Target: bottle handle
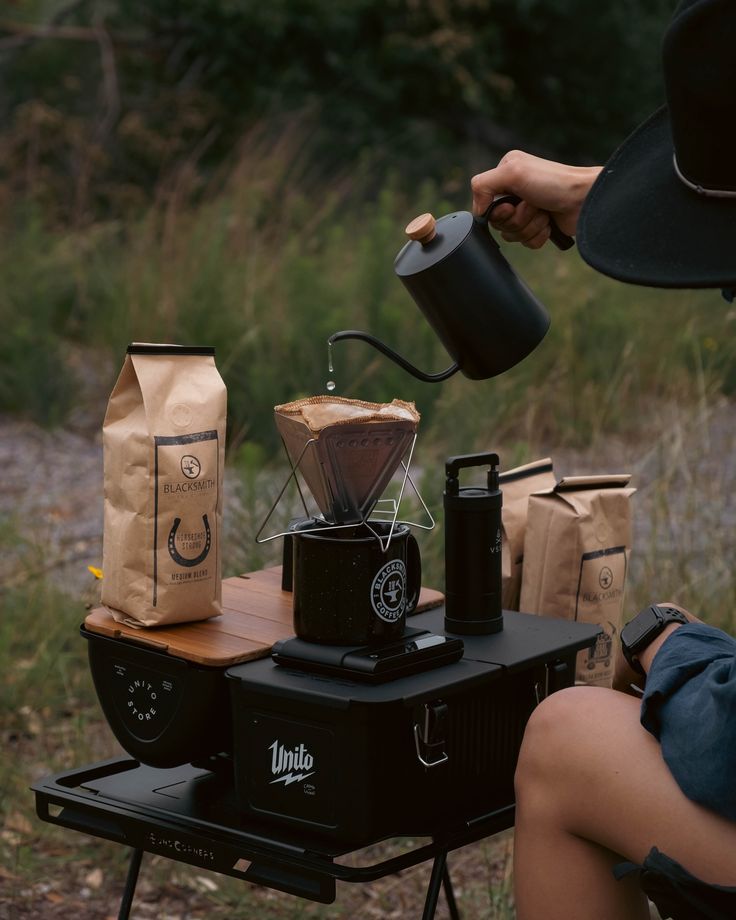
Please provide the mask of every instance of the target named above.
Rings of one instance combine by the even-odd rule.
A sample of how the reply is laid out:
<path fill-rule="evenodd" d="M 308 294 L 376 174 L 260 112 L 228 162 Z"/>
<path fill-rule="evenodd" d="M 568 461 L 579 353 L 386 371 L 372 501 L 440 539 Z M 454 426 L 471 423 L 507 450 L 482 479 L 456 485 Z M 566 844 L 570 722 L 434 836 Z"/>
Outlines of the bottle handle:
<path fill-rule="evenodd" d="M 550 214 L 550 238 L 554 245 L 560 250 L 565 251 L 573 247 L 575 243 L 573 238 L 562 231 Z M 485 223 L 489 222 L 493 210 L 500 205 L 505 204 L 509 204 L 516 206 L 523 200 L 517 195 L 509 193 L 507 194 L 501 194 L 496 196 L 481 217 L 475 218 L 480 222 Z"/>
<path fill-rule="evenodd" d="M 445 466 L 446 484 L 446 494 L 451 495 L 457 495 L 459 491 L 459 470 L 481 466 L 488 466 L 487 481 L 489 491 L 496 491 L 499 487 L 499 455 L 493 451 L 478 454 L 460 455 L 447 458 Z"/>

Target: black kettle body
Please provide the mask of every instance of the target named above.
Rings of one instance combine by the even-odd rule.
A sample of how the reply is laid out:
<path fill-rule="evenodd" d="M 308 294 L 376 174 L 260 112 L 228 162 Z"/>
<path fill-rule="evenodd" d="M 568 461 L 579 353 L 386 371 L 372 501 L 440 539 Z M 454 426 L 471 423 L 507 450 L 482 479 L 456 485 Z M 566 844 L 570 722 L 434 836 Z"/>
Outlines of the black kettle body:
<path fill-rule="evenodd" d="M 485 221 L 480 221 L 467 211 L 459 211 L 435 220 L 429 215 L 423 215 L 407 226 L 407 233 L 412 237 L 399 252 L 394 263 L 395 271 L 464 375 L 471 379 L 484 379 L 496 376 L 516 365 L 532 352 L 545 336 L 550 324 L 550 318 L 545 308 L 504 258 Z"/>

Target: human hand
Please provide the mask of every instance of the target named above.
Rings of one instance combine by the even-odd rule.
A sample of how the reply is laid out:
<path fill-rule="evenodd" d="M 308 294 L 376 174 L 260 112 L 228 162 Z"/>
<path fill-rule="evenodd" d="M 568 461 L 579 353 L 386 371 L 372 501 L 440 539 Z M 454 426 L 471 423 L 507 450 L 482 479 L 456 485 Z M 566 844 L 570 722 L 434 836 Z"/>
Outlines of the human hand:
<path fill-rule="evenodd" d="M 474 176 L 470 183 L 473 193 L 473 210 L 476 215 L 484 214 L 495 196 L 504 193 L 514 193 L 523 200 L 516 206 L 509 204 L 498 205 L 493 212 L 491 223 L 508 242 L 520 242 L 528 248 L 537 249 L 546 243 L 550 235 L 550 217 L 554 218 L 556 224 L 562 232 L 571 236 L 575 234 L 579 214 L 583 201 L 602 167 L 573 167 L 546 160 L 515 149 L 506 154 L 495 168 Z"/>

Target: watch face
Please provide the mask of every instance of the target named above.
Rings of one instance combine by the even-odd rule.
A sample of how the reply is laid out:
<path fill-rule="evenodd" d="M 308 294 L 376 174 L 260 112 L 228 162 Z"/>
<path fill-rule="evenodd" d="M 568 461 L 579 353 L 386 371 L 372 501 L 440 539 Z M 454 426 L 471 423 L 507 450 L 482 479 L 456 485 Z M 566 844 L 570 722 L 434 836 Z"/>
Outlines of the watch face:
<path fill-rule="evenodd" d="M 651 633 L 659 630 L 660 619 L 652 608 L 650 607 L 642 611 L 631 621 L 625 626 L 622 635 L 622 640 L 631 651 L 635 652 L 641 647 L 642 643 L 647 644 L 645 640 Z"/>

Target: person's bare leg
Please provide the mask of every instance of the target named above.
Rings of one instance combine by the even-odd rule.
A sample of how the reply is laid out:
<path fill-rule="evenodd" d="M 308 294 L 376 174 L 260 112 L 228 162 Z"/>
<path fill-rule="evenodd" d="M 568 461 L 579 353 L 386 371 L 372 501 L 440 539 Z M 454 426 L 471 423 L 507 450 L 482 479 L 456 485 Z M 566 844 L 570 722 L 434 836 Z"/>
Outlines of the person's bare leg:
<path fill-rule="evenodd" d="M 614 880 L 611 867 L 626 858 L 641 863 L 654 845 L 704 881 L 736 886 L 736 825 L 689 801 L 678 788 L 661 756 L 659 744 L 639 723 L 639 700 L 609 689 L 575 687 L 555 694 L 538 706 L 527 727 L 516 773 L 517 807 L 514 862 L 517 920 L 629 920 L 648 918 L 647 902 L 635 882 Z"/>

